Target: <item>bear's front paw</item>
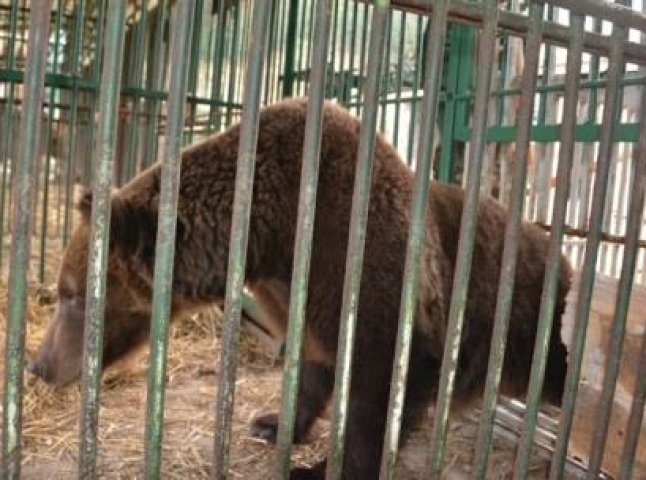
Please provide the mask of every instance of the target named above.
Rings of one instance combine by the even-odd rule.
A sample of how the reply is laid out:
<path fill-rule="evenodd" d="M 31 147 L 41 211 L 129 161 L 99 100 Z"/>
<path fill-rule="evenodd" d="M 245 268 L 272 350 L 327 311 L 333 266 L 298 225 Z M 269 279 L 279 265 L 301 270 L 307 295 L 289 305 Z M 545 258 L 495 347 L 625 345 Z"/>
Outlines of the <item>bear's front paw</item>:
<path fill-rule="evenodd" d="M 301 467 L 292 469 L 290 473 L 290 480 L 325 480 L 326 460 L 323 460 L 311 468 L 307 468 Z"/>
<path fill-rule="evenodd" d="M 325 476 L 324 471 L 322 472 L 315 468 L 296 468 L 290 471 L 290 480 L 324 480 Z"/>
<path fill-rule="evenodd" d="M 278 427 L 279 419 L 276 413 L 268 414 L 256 418 L 252 423 L 250 429 L 250 435 L 255 438 L 261 439 L 273 444 L 275 444 L 277 439 Z"/>

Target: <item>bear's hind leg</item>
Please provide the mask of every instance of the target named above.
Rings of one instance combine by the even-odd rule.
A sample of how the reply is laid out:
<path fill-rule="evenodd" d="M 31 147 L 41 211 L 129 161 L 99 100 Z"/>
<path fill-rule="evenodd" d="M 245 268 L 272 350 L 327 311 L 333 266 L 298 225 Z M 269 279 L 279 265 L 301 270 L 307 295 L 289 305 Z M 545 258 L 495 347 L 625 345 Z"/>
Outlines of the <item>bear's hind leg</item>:
<path fill-rule="evenodd" d="M 302 366 L 297 403 L 296 421 L 294 429 L 294 443 L 303 443 L 316 419 L 321 415 L 330 397 L 334 384 L 334 374 L 331 368 L 315 362 L 305 361 Z M 275 443 L 278 431 L 279 417 L 278 413 L 269 413 L 256 418 L 251 425 L 251 436 Z"/>

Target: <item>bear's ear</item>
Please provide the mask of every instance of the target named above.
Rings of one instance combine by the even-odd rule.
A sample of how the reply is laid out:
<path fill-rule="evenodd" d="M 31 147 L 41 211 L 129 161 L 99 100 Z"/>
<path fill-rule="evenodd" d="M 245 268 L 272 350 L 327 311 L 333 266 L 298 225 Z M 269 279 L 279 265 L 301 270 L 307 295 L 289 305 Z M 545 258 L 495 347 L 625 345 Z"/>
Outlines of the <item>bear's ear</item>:
<path fill-rule="evenodd" d="M 140 205 L 129 199 L 113 196 L 111 206 L 110 244 L 124 257 L 134 255 L 138 256 L 143 261 L 152 263 L 155 248 L 157 225 L 157 212 L 151 209 L 151 205 Z"/>
<path fill-rule="evenodd" d="M 80 213 L 82 218 L 85 222 L 89 223 L 91 217 L 92 205 L 92 199 L 93 197 L 91 188 L 85 188 L 82 192 L 77 207 Z"/>

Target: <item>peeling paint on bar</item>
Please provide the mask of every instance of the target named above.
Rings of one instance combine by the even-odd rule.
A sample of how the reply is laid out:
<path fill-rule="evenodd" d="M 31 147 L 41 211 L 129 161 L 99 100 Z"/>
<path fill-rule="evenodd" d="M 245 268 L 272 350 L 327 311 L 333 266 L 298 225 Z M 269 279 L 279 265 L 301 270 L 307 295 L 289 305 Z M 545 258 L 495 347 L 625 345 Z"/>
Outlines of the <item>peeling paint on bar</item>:
<path fill-rule="evenodd" d="M 165 384 L 166 380 L 166 362 L 172 286 L 176 234 L 177 208 L 181 167 L 181 150 L 183 133 L 185 104 L 196 4 L 195 0 L 185 0 L 180 3 L 173 35 L 170 56 L 170 79 L 166 141 L 161 170 L 161 187 L 159 203 L 159 215 L 155 256 L 150 343 L 150 365 L 148 375 L 145 454 L 146 479 L 160 478 L 163 436 Z"/>
<path fill-rule="evenodd" d="M 312 72 L 304 139 L 301 183 L 296 232 L 295 248 L 290 299 L 282 395 L 282 405 L 277 438 L 277 452 L 275 470 L 275 478 L 289 478 L 291 445 L 293 437 L 299 382 L 303 328 L 306 314 L 307 292 L 315 215 L 323 116 L 323 106 L 326 76 L 326 66 L 329 38 L 331 10 L 330 0 L 316 0 L 316 19 L 312 57 Z"/>
<path fill-rule="evenodd" d="M 4 479 L 19 479 L 21 470 L 21 447 L 23 372 L 25 337 L 25 324 L 27 309 L 27 276 L 29 269 L 32 217 L 32 200 L 34 192 L 33 166 L 38 162 L 40 139 L 41 115 L 44 92 L 44 80 L 47 58 L 47 49 L 50 24 L 51 0 L 43 0 L 41 8 L 30 10 L 30 31 L 27 55 L 24 111 L 21 119 L 18 160 L 14 175 L 14 196 L 13 234 L 11 248 L 6 331 L 2 442 L 2 461 L 0 473 Z"/>
<path fill-rule="evenodd" d="M 86 298 L 83 367 L 81 383 L 82 387 L 79 457 L 79 478 L 92 478 L 96 476 L 96 468 L 98 449 L 97 437 L 103 344 L 103 330 L 110 216 L 110 196 L 117 127 L 117 110 L 120 90 L 124 40 L 126 0 L 109 0 L 107 5 L 106 34 L 101 80 L 101 89 L 99 101 L 100 114 L 97 139 L 93 157 L 97 163 L 93 185 L 93 198 L 88 259 L 88 276 Z"/>
<path fill-rule="evenodd" d="M 261 84 L 269 26 L 269 20 L 273 0 L 257 0 L 254 6 L 253 17 L 253 33 L 250 45 L 244 95 L 232 219 L 224 314 L 224 326 L 222 338 L 222 349 L 216 409 L 216 432 L 214 446 L 214 464 L 212 476 L 218 480 L 228 478 L 229 456 L 236 371 L 236 353 L 240 324 L 241 304 L 247 249 L 247 239 L 250 215 L 260 103 Z"/>

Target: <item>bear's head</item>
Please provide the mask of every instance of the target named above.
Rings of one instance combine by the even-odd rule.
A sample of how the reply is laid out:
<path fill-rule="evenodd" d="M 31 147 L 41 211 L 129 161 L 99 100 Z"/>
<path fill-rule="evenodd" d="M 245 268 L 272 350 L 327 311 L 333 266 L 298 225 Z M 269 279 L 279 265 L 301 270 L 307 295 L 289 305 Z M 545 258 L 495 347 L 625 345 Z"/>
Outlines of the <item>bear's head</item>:
<path fill-rule="evenodd" d="M 112 195 L 109 257 L 108 261 L 104 331 L 103 366 L 107 366 L 132 351 L 146 340 L 150 326 L 151 287 L 157 216 L 150 208 L 137 208 L 135 203 L 120 196 L 118 192 Z M 92 197 L 91 192 L 85 192 L 78 206 L 82 219 L 71 235 L 63 257 L 58 280 L 58 297 L 55 313 L 34 359 L 28 364 L 27 369 L 49 383 L 61 385 L 77 380 L 81 373 L 87 298 L 86 290 Z"/>

